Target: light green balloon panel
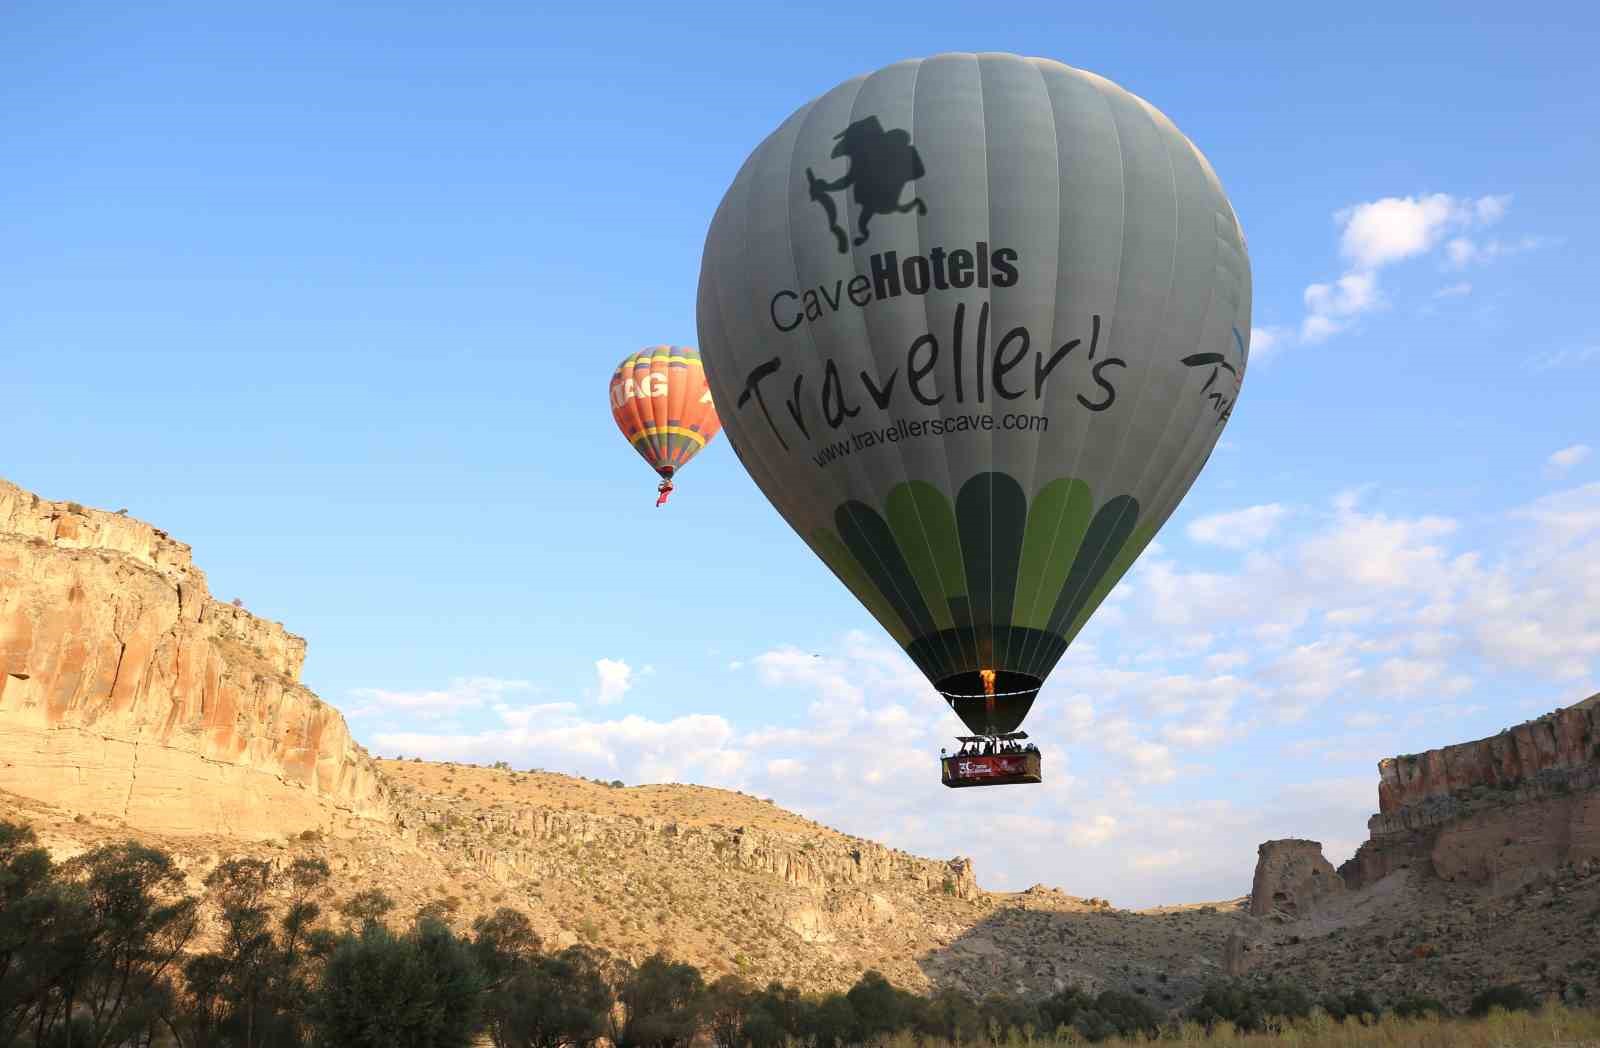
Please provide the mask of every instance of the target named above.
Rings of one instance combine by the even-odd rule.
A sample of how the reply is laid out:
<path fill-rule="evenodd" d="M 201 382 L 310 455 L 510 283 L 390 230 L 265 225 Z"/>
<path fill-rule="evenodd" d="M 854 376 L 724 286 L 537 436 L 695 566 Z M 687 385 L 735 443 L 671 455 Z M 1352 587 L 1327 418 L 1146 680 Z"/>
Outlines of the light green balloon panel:
<path fill-rule="evenodd" d="M 882 508 L 849 499 L 834 510 L 834 528 L 818 528 L 808 536 L 815 551 L 902 647 L 930 680 L 944 682 L 952 695 L 983 696 L 979 670 L 999 669 L 999 702 L 984 714 L 986 726 L 1011 731 L 1024 717 L 1037 689 L 1091 615 L 1155 535 L 1159 522 L 1141 524 L 1139 502 L 1123 494 L 1096 504 L 1087 483 L 1066 477 L 1045 484 L 1030 502 L 1016 479 L 1003 472 L 986 472 L 967 480 L 953 500 L 933 484 L 914 480 L 891 488 Z"/>

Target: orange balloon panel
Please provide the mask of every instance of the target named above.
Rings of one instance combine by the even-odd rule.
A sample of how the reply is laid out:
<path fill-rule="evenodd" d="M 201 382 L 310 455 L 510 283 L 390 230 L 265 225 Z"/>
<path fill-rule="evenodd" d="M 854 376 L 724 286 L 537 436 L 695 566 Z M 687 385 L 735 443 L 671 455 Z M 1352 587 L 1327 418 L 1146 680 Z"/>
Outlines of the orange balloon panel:
<path fill-rule="evenodd" d="M 609 389 L 611 410 L 619 429 L 645 461 L 664 478 L 671 478 L 721 430 L 698 351 L 689 347 L 660 345 L 640 350 L 624 359 L 612 376 Z"/>

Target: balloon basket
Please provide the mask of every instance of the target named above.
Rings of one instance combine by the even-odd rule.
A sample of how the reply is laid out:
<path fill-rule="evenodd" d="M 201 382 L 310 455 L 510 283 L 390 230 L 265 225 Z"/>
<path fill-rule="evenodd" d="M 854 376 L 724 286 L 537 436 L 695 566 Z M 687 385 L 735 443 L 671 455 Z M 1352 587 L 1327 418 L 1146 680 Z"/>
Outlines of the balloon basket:
<path fill-rule="evenodd" d="M 1006 751 L 1002 742 L 1028 737 L 1023 732 L 992 737 L 981 736 L 961 737 L 959 741 L 977 746 L 981 752 L 942 757 L 941 762 L 942 783 L 948 788 L 962 788 L 1022 784 L 1037 784 L 1042 782 L 1042 754 L 1036 749 Z"/>

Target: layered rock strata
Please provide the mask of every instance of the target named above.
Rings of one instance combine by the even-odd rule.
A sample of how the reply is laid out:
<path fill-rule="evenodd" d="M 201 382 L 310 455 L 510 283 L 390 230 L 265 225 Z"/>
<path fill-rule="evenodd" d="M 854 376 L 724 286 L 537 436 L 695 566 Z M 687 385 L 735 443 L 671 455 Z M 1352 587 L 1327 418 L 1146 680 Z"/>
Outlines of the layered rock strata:
<path fill-rule="evenodd" d="M 1379 811 L 1369 819 L 1369 840 L 1338 871 L 1352 888 L 1373 883 L 1397 869 L 1417 866 L 1445 880 L 1487 884 L 1499 889 L 1517 888 L 1531 876 L 1566 864 L 1600 857 L 1600 723 L 1599 695 L 1484 739 L 1380 761 Z"/>
<path fill-rule="evenodd" d="M 187 546 L 142 521 L 65 502 L 50 502 L 0 479 L 0 788 L 87 813 L 116 816 L 151 832 L 277 836 L 302 828 L 336 830 L 347 821 L 389 818 L 385 787 L 365 751 L 354 742 L 341 715 L 298 682 L 306 643 L 277 624 L 212 598 Z"/>

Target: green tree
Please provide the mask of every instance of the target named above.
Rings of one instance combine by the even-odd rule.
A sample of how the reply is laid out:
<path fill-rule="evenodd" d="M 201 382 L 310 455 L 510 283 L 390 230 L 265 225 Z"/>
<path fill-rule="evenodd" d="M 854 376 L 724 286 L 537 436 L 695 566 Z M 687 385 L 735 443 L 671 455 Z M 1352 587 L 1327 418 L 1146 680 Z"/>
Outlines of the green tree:
<path fill-rule="evenodd" d="M 1330 993 L 1323 996 L 1318 1003 L 1329 1016 L 1338 1021 L 1354 1020 L 1364 1025 L 1374 1022 L 1381 1016 L 1382 1010 L 1370 993 L 1364 989 L 1341 993 Z"/>
<path fill-rule="evenodd" d="M 486 1006 L 489 1032 L 497 1048 L 589 1048 L 603 1035 L 615 999 L 605 977 L 604 955 L 582 944 L 571 946 L 559 954 L 536 958 L 487 995 Z"/>
<path fill-rule="evenodd" d="M 755 993 L 745 980 L 735 975 L 723 975 L 707 989 L 705 1013 L 706 1027 L 716 1048 L 748 1048 L 749 1042 L 746 1029 Z"/>
<path fill-rule="evenodd" d="M 624 962 L 614 966 L 612 975 L 618 1007 L 612 1022 L 611 1037 L 617 1048 L 677 1048 L 692 1041 L 700 1026 L 704 987 L 700 971 L 690 964 L 673 961 L 658 952 L 635 967 Z"/>
<path fill-rule="evenodd" d="M 339 907 L 339 912 L 346 919 L 348 929 L 359 931 L 369 924 L 382 922 L 388 913 L 392 911 L 396 905 L 393 899 L 380 889 L 370 888 L 357 893 L 346 900 Z"/>
<path fill-rule="evenodd" d="M 472 950 L 489 989 L 497 988 L 536 962 L 543 943 L 525 913 L 503 906 L 492 915 L 477 918 L 473 924 Z"/>
<path fill-rule="evenodd" d="M 853 1007 L 845 994 L 834 993 L 826 995 L 816 1002 L 809 1015 L 809 1041 L 814 1048 L 843 1048 L 853 1041 L 858 1020 Z"/>
<path fill-rule="evenodd" d="M 1449 1014 L 1448 1009 L 1438 999 L 1415 992 L 1409 992 L 1394 1001 L 1391 1010 L 1399 1018 L 1419 1018 L 1429 1014 L 1442 1016 Z"/>
<path fill-rule="evenodd" d="M 957 1046 L 980 1038 L 984 1032 L 982 1017 L 971 999 L 965 994 L 953 987 L 944 987 L 935 992 L 929 1000 L 923 1013 L 922 1024 L 918 1031 L 925 1035 L 939 1037 Z"/>
<path fill-rule="evenodd" d="M 867 970 L 846 995 L 857 1022 L 856 1039 L 864 1042 L 904 1028 L 909 1025 L 910 1009 L 908 995 L 894 987 L 882 974 L 875 970 Z"/>
<path fill-rule="evenodd" d="M 1485 988 L 1473 996 L 1468 1009 L 1468 1015 L 1475 1017 L 1486 1016 L 1492 1008 L 1500 1008 L 1506 1011 L 1536 1011 L 1539 1006 L 1538 998 L 1524 987 L 1513 984 L 1505 984 Z"/>
<path fill-rule="evenodd" d="M 196 901 L 183 894 L 184 878 L 164 852 L 132 842 L 99 847 L 60 866 L 61 884 L 50 903 L 47 923 L 35 929 L 30 967 L 48 980 L 33 1001 L 33 1031 L 35 1042 L 92 1048 L 150 1039 L 170 995 L 167 979 L 196 929 Z"/>
<path fill-rule="evenodd" d="M 329 956 L 309 1009 L 319 1043 L 330 1048 L 467 1048 L 479 1028 L 480 998 L 484 983 L 469 946 L 439 922 L 421 921 L 403 936 L 397 936 L 376 920 L 366 922 L 358 934 L 346 934 Z"/>
<path fill-rule="evenodd" d="M 1219 1020 L 1228 1020 L 1241 1030 L 1256 1031 L 1263 1029 L 1268 1018 L 1296 1018 L 1308 1015 L 1311 1007 L 1310 997 L 1303 989 L 1293 984 L 1281 982 L 1253 983 L 1236 981 L 1209 985 L 1197 1001 L 1186 1010 L 1186 1016 L 1200 1022 L 1209 1029 Z"/>
<path fill-rule="evenodd" d="M 88 909 L 80 894 L 57 882 L 57 870 L 31 828 L 0 821 L 0 1043 L 14 1044 L 25 1030 L 32 1028 L 37 1036 L 43 1036 L 43 1011 L 49 1006 L 55 986 L 63 972 L 75 962 L 77 951 L 57 948 L 64 940 L 87 937 Z"/>

